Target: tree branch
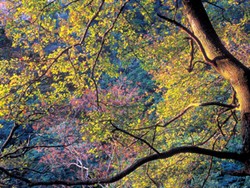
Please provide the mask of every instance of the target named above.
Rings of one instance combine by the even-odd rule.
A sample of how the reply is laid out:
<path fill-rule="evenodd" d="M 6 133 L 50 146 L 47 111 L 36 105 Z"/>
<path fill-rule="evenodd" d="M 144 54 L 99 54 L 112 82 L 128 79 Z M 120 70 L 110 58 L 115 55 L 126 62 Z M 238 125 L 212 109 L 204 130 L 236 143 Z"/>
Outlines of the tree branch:
<path fill-rule="evenodd" d="M 98 52 L 92 68 L 91 75 L 91 79 L 93 80 L 96 92 L 96 100 L 98 109 L 100 107 L 99 102 L 99 95 L 97 83 L 95 77 L 95 70 L 97 63 L 99 60 L 100 55 L 104 46 L 104 45 L 106 38 L 106 37 L 109 33 L 114 27 L 120 15 L 124 9 L 126 5 L 130 0 L 127 0 L 121 7 L 114 20 L 111 26 L 107 29 L 102 37 L 101 42 L 101 46 Z"/>
<path fill-rule="evenodd" d="M 158 122 L 154 125 L 149 126 L 136 129 L 132 129 L 138 131 L 146 129 L 150 129 L 156 127 L 165 127 L 175 121 L 181 117 L 189 110 L 194 107 L 198 107 L 211 106 L 217 106 L 224 107 L 229 109 L 233 109 L 238 107 L 239 106 L 228 104 L 226 104 L 218 102 L 207 102 L 203 103 L 193 103 L 189 105 L 185 108 L 177 115 L 169 120 L 167 122 L 161 121 Z M 163 122 L 163 125 L 161 125 L 162 123 Z"/>
<path fill-rule="evenodd" d="M 164 123 L 163 127 L 167 126 L 168 125 L 176 120 L 182 116 L 190 109 L 194 107 L 199 107 L 210 106 L 214 105 L 212 106 L 218 106 L 227 108 L 232 109 L 236 108 L 237 106 L 227 104 L 216 102 L 208 102 L 204 103 L 193 103 L 189 105 L 176 116 L 168 121 Z"/>
<path fill-rule="evenodd" d="M 127 131 L 120 128 L 113 124 L 111 120 L 110 123 L 115 129 L 120 131 L 123 132 L 123 133 L 128 135 L 138 140 L 139 140 L 144 143 L 151 149 L 155 152 L 159 154 L 159 151 L 158 151 L 148 142 L 142 138 L 132 134 Z"/>
<path fill-rule="evenodd" d="M 31 181 L 25 178 L 17 176 L 5 169 L 1 167 L 0 166 L 0 171 L 1 171 L 7 175 L 23 181 L 29 184 L 29 186 L 48 185 L 65 185 L 69 186 L 78 185 L 92 185 L 101 183 L 103 184 L 112 183 L 117 181 L 123 178 L 131 173 L 141 166 L 149 162 L 161 159 L 166 159 L 171 157 L 175 155 L 187 153 L 200 154 L 204 155 L 211 156 L 222 159 L 231 159 L 239 161 L 244 163 L 246 161 L 250 158 L 250 156 L 243 154 L 234 153 L 230 152 L 216 151 L 209 149 L 202 148 L 194 146 L 182 146 L 184 147 L 179 147 L 171 149 L 165 152 L 155 154 L 147 156 L 143 158 L 137 160 L 137 161 L 127 168 L 119 173 L 111 177 L 105 178 L 101 178 L 85 180 L 81 181 L 82 180 L 74 181 L 57 180 L 53 181 Z"/>
<path fill-rule="evenodd" d="M 43 72 L 35 78 L 34 79 L 27 82 L 20 86 L 16 91 L 27 85 L 27 86 L 22 94 L 21 93 L 20 100 L 23 97 L 28 89 L 29 88 L 35 83 L 41 80 L 48 72 L 51 68 L 58 60 L 62 55 L 66 53 L 71 49 L 74 47 L 83 45 L 84 42 L 86 37 L 87 37 L 87 34 L 90 27 L 93 22 L 99 14 L 104 4 L 105 0 L 102 0 L 99 6 L 97 11 L 96 12 L 87 24 L 85 31 L 82 37 L 79 42 L 67 47 L 60 52 L 53 60 Z M 5 97 L 4 95 L 3 99 Z M 54 2 L 53 0 L 52 2 Z"/>
<path fill-rule="evenodd" d="M 14 125 L 11 130 L 7 138 L 3 144 L 0 151 L 3 152 L 3 151 L 10 142 L 15 132 L 18 128 L 20 125 L 16 123 L 14 123 Z"/>
<path fill-rule="evenodd" d="M 199 48 L 202 53 L 203 57 L 207 64 L 208 63 L 210 65 L 214 66 L 214 62 L 210 59 L 208 57 L 206 53 L 204 48 L 203 48 L 202 44 L 199 39 L 195 36 L 193 32 L 192 32 L 186 27 L 180 23 L 167 17 L 162 15 L 159 13 L 157 13 L 158 16 L 163 19 L 170 23 L 174 24 L 175 25 L 181 29 L 186 33 L 195 41 Z"/>
<path fill-rule="evenodd" d="M 102 0 L 100 4 L 97 12 L 96 12 L 88 23 L 86 27 L 85 31 L 80 42 L 80 44 L 83 44 L 86 37 L 89 29 L 91 25 L 96 18 L 99 14 L 104 4 L 104 0 Z"/>

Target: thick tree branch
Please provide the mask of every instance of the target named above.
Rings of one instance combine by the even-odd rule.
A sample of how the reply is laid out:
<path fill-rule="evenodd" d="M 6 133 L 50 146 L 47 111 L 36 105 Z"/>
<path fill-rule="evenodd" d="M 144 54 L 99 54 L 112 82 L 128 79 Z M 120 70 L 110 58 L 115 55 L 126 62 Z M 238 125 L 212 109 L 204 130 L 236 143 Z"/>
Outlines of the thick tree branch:
<path fill-rule="evenodd" d="M 72 181 L 59 180 L 51 181 L 31 181 L 25 178 L 16 175 L 7 170 L 2 167 L 0 167 L 0 171 L 11 177 L 15 177 L 15 178 L 23 181 L 29 184 L 29 186 L 46 185 L 65 185 L 69 186 L 78 185 L 92 185 L 101 183 L 103 184 L 112 183 L 117 181 L 123 178 L 131 173 L 141 166 L 149 162 L 161 159 L 166 159 L 171 157 L 175 155 L 187 153 L 199 154 L 204 155 L 211 156 L 222 159 L 230 159 L 239 161 L 244 163 L 246 161 L 250 158 L 250 156 L 243 154 L 234 153 L 230 152 L 216 151 L 209 149 L 202 148 L 194 146 L 182 146 L 184 147 L 179 147 L 171 149 L 165 152 L 155 154 L 139 159 L 134 163 L 130 166 L 116 175 L 112 177 L 95 179 Z"/>

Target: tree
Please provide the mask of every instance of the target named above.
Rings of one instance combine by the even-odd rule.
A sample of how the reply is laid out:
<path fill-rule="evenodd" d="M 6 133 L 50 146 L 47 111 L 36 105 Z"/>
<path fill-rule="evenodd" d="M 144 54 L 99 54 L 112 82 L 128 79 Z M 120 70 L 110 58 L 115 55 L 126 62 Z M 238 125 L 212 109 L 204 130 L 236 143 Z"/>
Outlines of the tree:
<path fill-rule="evenodd" d="M 249 128 L 250 97 L 249 93 L 250 89 L 250 74 L 249 69 L 241 63 L 232 55 L 226 50 L 213 28 L 202 6 L 202 4 L 195 1 L 187 2 L 184 4 L 187 14 L 188 19 L 193 30 L 194 34 L 200 42 L 200 47 L 203 48 L 203 55 L 206 61 L 211 63 L 211 64 L 216 71 L 222 75 L 225 79 L 229 81 L 236 92 L 240 107 L 242 124 L 243 150 L 245 153 L 249 153 L 250 149 Z"/>
<path fill-rule="evenodd" d="M 197 0 L 187 0 L 170 2 L 129 0 L 125 1 L 77 1 L 12 1 L 5 4 L 9 9 L 6 18 L 6 35 L 12 39 L 12 54 L 17 54 L 1 60 L 1 90 L 0 117 L 9 123 L 2 127 L 10 131 L 1 142 L 0 175 L 6 184 L 43 185 L 93 185 L 97 184 L 132 185 L 148 186 L 154 184 L 158 187 L 166 184 L 179 186 L 197 184 L 204 186 L 210 174 L 214 158 L 235 160 L 244 164 L 243 169 L 227 172 L 236 176 L 249 176 L 250 128 L 250 69 L 237 59 L 236 41 L 240 43 L 238 50 L 249 50 L 248 42 L 245 38 L 247 17 L 244 12 L 247 1 L 235 2 L 228 1 L 213 2 Z M 144 82 L 131 83 L 126 76 L 131 76 L 131 68 L 138 64 L 138 70 L 143 69 L 151 75 L 150 87 L 145 87 Z M 216 29 L 225 35 L 223 44 L 215 31 L 205 10 L 205 4 L 211 17 L 215 16 Z M 80 176 L 69 174 L 59 174 L 51 164 L 61 164 L 60 167 L 72 172 L 80 170 Z M 239 8 L 243 13 L 228 21 L 225 11 L 221 6 L 227 7 L 229 15 Z M 237 135 L 239 114 L 241 122 L 241 139 Z M 179 174 L 180 185 L 176 185 L 175 175 Z M 239 58 L 245 62 L 247 57 L 244 52 Z M 203 175 L 203 181 L 194 178 L 199 174 Z M 209 166 L 207 177 L 203 166 Z M 233 30 L 238 39 L 229 34 Z M 68 164 L 75 164 L 79 169 L 75 169 Z M 197 169 L 190 175 L 189 168 Z M 54 155 L 50 157 L 49 153 L 57 153 L 58 157 Z M 215 9 L 221 10 L 219 17 Z M 241 148 L 233 146 L 238 142 Z M 200 154 L 199 159 L 192 154 Z M 227 50 L 226 46 L 231 50 L 234 55 Z M 73 154 L 73 158 L 64 157 Z M 209 165 L 207 156 L 211 157 Z"/>

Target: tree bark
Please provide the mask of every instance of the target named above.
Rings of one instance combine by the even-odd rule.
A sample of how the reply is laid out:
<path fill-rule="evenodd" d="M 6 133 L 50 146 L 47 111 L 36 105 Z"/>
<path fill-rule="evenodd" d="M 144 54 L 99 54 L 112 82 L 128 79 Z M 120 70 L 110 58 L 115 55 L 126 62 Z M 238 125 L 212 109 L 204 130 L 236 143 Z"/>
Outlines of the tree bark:
<path fill-rule="evenodd" d="M 221 75 L 227 80 L 231 83 L 232 87 L 235 89 L 240 106 L 241 118 L 242 133 L 243 145 L 242 153 L 250 153 L 250 69 L 248 68 L 233 56 L 225 47 L 222 43 L 215 31 L 203 6 L 201 0 L 183 0 L 184 10 L 193 32 L 196 37 L 198 38 L 202 45 L 208 58 L 211 60 L 213 68 Z"/>

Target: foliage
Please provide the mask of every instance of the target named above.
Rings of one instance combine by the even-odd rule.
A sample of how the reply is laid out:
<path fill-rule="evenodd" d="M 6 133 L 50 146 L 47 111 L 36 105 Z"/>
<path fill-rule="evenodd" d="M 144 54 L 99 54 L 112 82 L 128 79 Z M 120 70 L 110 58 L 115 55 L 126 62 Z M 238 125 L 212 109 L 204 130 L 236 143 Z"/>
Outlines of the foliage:
<path fill-rule="evenodd" d="M 200 104 L 213 101 L 237 106 L 231 86 L 207 64 L 202 59 L 202 54 L 195 45 L 193 64 L 190 60 L 190 39 L 175 26 L 162 21 L 155 13 L 165 11 L 170 18 L 187 25 L 187 20 L 181 12 L 183 8 L 174 1 L 131 0 L 127 1 L 82 1 L 54 0 L 50 1 L 38 0 L 6 1 L 8 12 L 5 16 L 6 23 L 5 27 L 6 35 L 12 42 L 12 48 L 1 47 L 0 76 L 0 115 L 1 143 L 0 166 L 19 176 L 34 180 L 48 181 L 61 180 L 87 180 L 93 178 L 109 177 L 118 173 L 132 164 L 138 159 L 179 146 L 199 146 L 216 150 L 238 151 L 241 147 L 238 124 L 239 116 L 237 110 L 224 106 L 204 106 Z M 245 185 L 250 181 L 246 178 L 238 178 L 219 175 L 219 171 L 230 165 L 230 170 L 241 165 L 206 156 L 193 154 L 180 154 L 165 160 L 158 160 L 144 165 L 121 180 L 108 185 L 112 187 L 199 187 L 203 185 L 215 187 L 225 187 L 231 184 L 236 187 Z M 226 46 L 236 57 L 249 66 L 248 58 L 249 44 L 247 22 L 249 18 L 246 0 L 239 3 L 222 0 L 204 4 L 215 27 Z M 1 183 L 11 185 L 27 185 L 22 179 L 8 176 L 0 169 Z M 18 126 L 7 145 L 3 145 L 12 129 Z M 188 110 L 178 116 L 187 106 Z M 215 162 L 210 170 L 210 161 Z M 218 9 L 223 13 L 218 15 Z"/>

